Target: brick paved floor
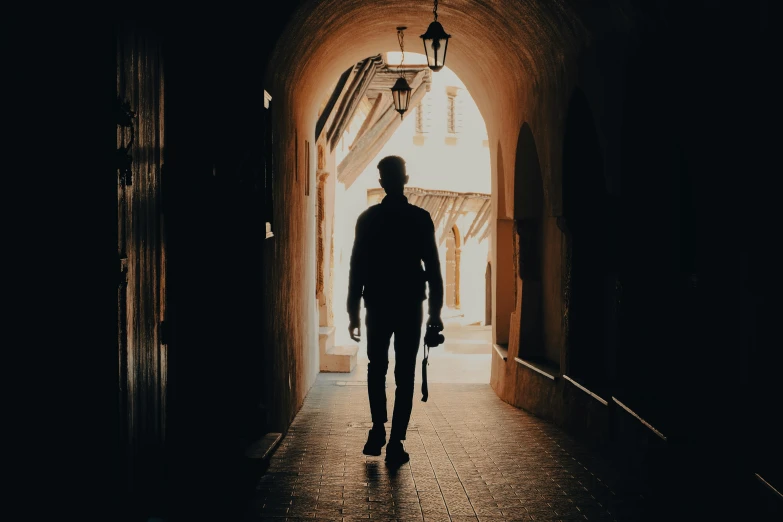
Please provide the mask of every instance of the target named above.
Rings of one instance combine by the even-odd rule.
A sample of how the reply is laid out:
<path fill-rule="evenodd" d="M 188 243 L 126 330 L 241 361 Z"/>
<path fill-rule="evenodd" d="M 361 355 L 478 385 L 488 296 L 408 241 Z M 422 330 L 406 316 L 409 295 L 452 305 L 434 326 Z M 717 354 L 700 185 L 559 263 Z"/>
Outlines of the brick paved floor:
<path fill-rule="evenodd" d="M 636 520 L 642 500 L 627 484 L 617 481 L 608 465 L 582 447 L 560 429 L 525 412 L 500 401 L 488 385 L 470 384 L 432 384 L 428 403 L 421 403 L 418 387 L 406 447 L 412 461 L 394 473 L 384 466 L 383 457 L 367 457 L 362 454 L 370 419 L 366 385 L 340 385 L 319 378 L 258 485 L 247 520 L 400 520 L 404 521 L 597 520 Z M 391 412 L 393 384 L 387 389 Z"/>

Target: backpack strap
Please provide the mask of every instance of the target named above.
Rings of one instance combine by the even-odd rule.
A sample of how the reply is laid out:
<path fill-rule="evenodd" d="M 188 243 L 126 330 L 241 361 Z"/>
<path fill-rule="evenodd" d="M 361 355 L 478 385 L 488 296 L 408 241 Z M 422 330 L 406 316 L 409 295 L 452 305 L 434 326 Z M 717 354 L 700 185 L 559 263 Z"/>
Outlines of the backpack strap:
<path fill-rule="evenodd" d="M 429 349 L 425 341 L 424 346 L 424 357 L 422 363 L 422 385 L 421 389 L 422 393 L 422 402 L 426 402 L 428 398 L 427 372 Z"/>

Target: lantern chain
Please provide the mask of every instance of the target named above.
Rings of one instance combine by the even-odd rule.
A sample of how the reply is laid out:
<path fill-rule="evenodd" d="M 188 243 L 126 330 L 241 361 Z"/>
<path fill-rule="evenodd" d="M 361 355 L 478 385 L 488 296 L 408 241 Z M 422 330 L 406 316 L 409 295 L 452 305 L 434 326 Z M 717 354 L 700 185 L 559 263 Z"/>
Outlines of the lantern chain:
<path fill-rule="evenodd" d="M 401 51 L 401 58 L 400 63 L 398 67 L 398 72 L 401 77 L 405 75 L 402 71 L 404 59 L 404 34 L 402 29 L 398 29 L 397 33 L 398 37 L 398 41 Z"/>
<path fill-rule="evenodd" d="M 438 19 L 438 15 L 437 11 L 438 7 L 438 0 L 434 0 L 434 10 L 433 8 L 434 20 L 437 21 Z"/>

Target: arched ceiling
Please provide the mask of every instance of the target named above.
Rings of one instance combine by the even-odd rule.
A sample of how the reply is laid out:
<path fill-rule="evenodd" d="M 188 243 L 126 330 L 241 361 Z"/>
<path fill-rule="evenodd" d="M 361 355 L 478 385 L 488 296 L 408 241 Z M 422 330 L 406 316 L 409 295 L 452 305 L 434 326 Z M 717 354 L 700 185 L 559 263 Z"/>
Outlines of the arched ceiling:
<path fill-rule="evenodd" d="M 561 0 L 451 0 L 439 3 L 439 20 L 451 36 L 446 63 L 463 81 L 476 101 L 489 127 L 497 118 L 520 112 L 508 109 L 525 107 L 526 96 L 537 89 L 549 88 L 562 81 L 564 62 L 578 52 L 586 38 L 585 31 L 574 10 Z M 304 100 L 308 100 L 306 111 L 314 114 L 336 78 L 349 66 L 365 58 L 382 52 L 399 50 L 395 27 L 405 25 L 405 48 L 410 51 L 423 52 L 420 36 L 433 19 L 433 2 L 417 0 L 304 0 L 294 14 L 280 39 L 271 59 L 267 77 L 273 96 L 296 92 L 297 106 Z"/>
<path fill-rule="evenodd" d="M 439 3 L 439 20 L 451 36 L 446 65 L 459 76 L 472 95 L 486 124 L 493 158 L 492 191 L 499 217 L 513 218 L 515 166 L 517 138 L 523 123 L 529 123 L 537 149 L 548 215 L 560 215 L 562 132 L 567 103 L 578 76 L 577 64 L 592 35 L 590 20 L 603 10 L 617 11 L 621 7 L 575 0 L 448 0 Z M 272 95 L 284 126 L 294 125 L 298 129 L 314 128 L 321 103 L 340 74 L 353 64 L 380 53 L 399 50 L 396 26 L 406 26 L 405 49 L 420 53 L 424 50 L 420 37 L 433 19 L 432 2 L 420 0 L 304 0 L 288 21 L 270 58 L 265 85 Z"/>

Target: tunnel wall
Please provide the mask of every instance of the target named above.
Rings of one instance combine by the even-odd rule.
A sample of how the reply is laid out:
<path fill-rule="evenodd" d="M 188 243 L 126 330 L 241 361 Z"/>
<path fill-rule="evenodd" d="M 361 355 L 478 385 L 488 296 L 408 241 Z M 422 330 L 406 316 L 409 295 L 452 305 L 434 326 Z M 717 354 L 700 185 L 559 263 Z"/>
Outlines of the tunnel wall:
<path fill-rule="evenodd" d="M 163 172 L 169 262 L 167 270 L 170 327 L 166 474 L 168 511 L 184 520 L 232 518 L 233 510 L 241 510 L 258 469 L 248 468 L 247 447 L 268 432 L 285 432 L 302 402 L 318 368 L 312 352 L 318 348 L 305 325 L 315 323 L 314 266 L 308 253 L 296 246 L 312 236 L 313 215 L 294 211 L 303 207 L 304 191 L 292 189 L 295 164 L 303 169 L 304 133 L 300 132 L 299 160 L 293 162 L 294 126 L 274 126 L 276 144 L 285 144 L 284 154 L 273 154 L 265 140 L 264 78 L 266 62 L 282 29 L 280 9 L 273 15 L 259 11 L 243 17 L 226 5 L 193 15 L 189 23 L 183 23 L 180 12 L 167 11 L 156 27 L 162 36 L 166 70 L 166 148 Z M 280 159 L 275 180 L 266 177 L 265 167 L 275 158 Z M 265 221 L 273 221 L 274 238 L 265 239 Z M 271 198 L 265 183 L 273 181 L 276 192 Z"/>
<path fill-rule="evenodd" d="M 770 287 L 738 278 L 744 266 L 765 266 L 761 246 L 736 212 L 764 213 L 760 201 L 742 200 L 738 185 L 730 181 L 733 167 L 744 172 L 768 158 L 755 144 L 763 126 L 757 104 L 740 112 L 762 126 L 740 139 L 717 106 L 734 92 L 764 92 L 765 88 L 744 79 L 767 74 L 758 54 L 736 79 L 717 78 L 721 57 L 753 52 L 747 47 L 738 48 L 721 39 L 719 28 L 736 27 L 745 35 L 754 32 L 758 19 L 749 12 L 733 25 L 732 10 L 702 6 L 638 11 L 623 31 L 609 31 L 597 13 L 582 13 L 592 36 L 574 65 L 577 75 L 569 88 L 583 91 L 591 111 L 603 161 L 607 242 L 603 269 L 604 289 L 594 297 L 594 306 L 604 309 L 601 330 L 605 344 L 592 355 L 600 358 L 602 376 L 573 383 L 575 368 L 569 358 L 569 315 L 578 312 L 569 308 L 570 256 L 550 257 L 547 263 L 563 282 L 559 324 L 545 320 L 544 328 L 557 327 L 563 336 L 561 364 L 551 379 L 514 360 L 512 352 L 504 362 L 500 352 L 493 353 L 492 386 L 503 400 L 560 424 L 645 474 L 655 486 L 683 492 L 688 486 L 671 477 L 678 466 L 709 472 L 704 487 L 720 491 L 760 489 L 754 473 L 780 481 L 780 451 L 768 435 L 776 430 L 767 424 L 769 408 L 776 404 L 763 369 L 752 370 L 753 360 L 777 359 L 777 355 L 765 350 L 739 348 L 769 337 L 761 323 L 745 323 L 736 313 L 745 295 L 749 303 L 764 303 Z M 564 174 L 553 167 L 547 184 L 550 215 L 563 217 L 563 234 L 545 233 L 546 251 L 568 238 L 568 212 L 563 207 Z M 549 161 L 547 150 L 563 147 L 531 122 L 542 163 Z M 724 430 L 715 424 L 730 411 L 746 412 Z M 569 103 L 561 103 L 555 112 L 567 120 Z M 544 276 L 545 285 L 557 285 L 558 277 Z M 742 154 L 743 145 L 754 151 L 752 160 Z M 749 407 L 758 398 L 764 405 Z M 700 16 L 710 21 L 700 25 Z"/>
<path fill-rule="evenodd" d="M 752 2 L 741 11 L 711 3 L 646 7 L 633 2 L 604 5 L 464 0 L 441 8 L 441 20 L 453 36 L 449 66 L 463 79 L 487 122 L 493 169 L 494 328 L 514 310 L 507 294 L 499 298 L 518 267 L 496 255 L 513 244 L 510 232 L 501 250 L 496 228 L 515 228 L 516 147 L 521 125 L 528 123 L 536 146 L 543 185 L 543 238 L 546 350 L 561 357 L 554 379 L 493 353 L 492 385 L 500 398 L 559 424 L 587 440 L 622 453 L 630 464 L 649 467 L 662 478 L 680 460 L 702 475 L 717 468 L 716 479 L 758 473 L 780 488 L 777 367 L 777 308 L 776 199 L 768 173 L 775 160 L 766 104 L 773 97 L 764 9 Z M 155 29 L 163 38 L 166 86 L 166 149 L 162 174 L 167 239 L 169 332 L 167 460 L 175 502 L 198 511 L 188 500 L 200 492 L 229 502 L 241 490 L 237 476 L 245 444 L 266 431 L 287 431 L 317 373 L 315 293 L 314 180 L 310 179 L 310 196 L 304 196 L 302 158 L 304 139 L 311 142 L 318 104 L 341 71 L 361 59 L 398 46 L 392 25 L 422 26 L 430 13 L 417 2 L 328 1 L 304 2 L 282 15 L 226 9 L 199 15 L 188 25 L 173 12 Z M 603 156 L 611 222 L 604 307 L 614 303 L 606 329 L 614 368 L 603 382 L 584 384 L 607 404 L 568 381 L 567 219 L 563 222 L 563 144 L 570 101 L 576 88 L 585 93 Z M 273 239 L 263 239 L 264 199 L 257 186 L 258 170 L 270 151 L 258 149 L 264 88 L 271 93 L 277 144 Z M 619 404 L 645 419 L 664 439 Z"/>
<path fill-rule="evenodd" d="M 721 32 L 736 23 L 743 34 L 754 35 L 760 6 L 751 6 L 735 23 L 732 9 L 713 5 L 659 6 L 616 4 L 602 6 L 532 3 L 514 4 L 454 2 L 448 27 L 456 36 L 449 65 L 470 90 L 487 124 L 493 168 L 493 232 L 494 336 L 501 343 L 514 331 L 508 321 L 514 309 L 515 246 L 515 185 L 523 174 L 516 167 L 517 140 L 523 123 L 528 123 L 535 143 L 543 184 L 542 269 L 544 352 L 556 361 L 553 380 L 513 360 L 493 362 L 493 386 L 503 400 L 552 420 L 605 447 L 623 448 L 665 468 L 654 449 L 664 433 L 669 454 L 705 462 L 727 438 L 711 436 L 709 444 L 701 444 L 725 405 L 708 384 L 710 375 L 719 375 L 720 361 L 736 353 L 741 330 L 729 310 L 736 310 L 739 293 L 738 281 L 717 275 L 739 273 L 739 251 L 727 254 L 714 220 L 724 222 L 720 202 L 736 199 L 728 185 L 710 177 L 710 172 L 726 171 L 713 144 L 722 143 L 733 158 L 741 156 L 723 131 L 723 114 L 713 109 L 735 89 L 750 95 L 753 89 L 738 78 L 717 78 L 721 51 L 733 56 L 753 50 L 750 40 L 732 48 Z M 279 42 L 267 74 L 274 95 L 283 94 L 288 118 L 309 129 L 314 123 L 316 101 L 323 98 L 331 82 L 347 66 L 382 50 L 395 50 L 394 32 L 384 30 L 387 17 L 411 28 L 422 22 L 414 4 L 339 3 L 327 0 L 305 4 Z M 578 88 L 586 101 L 605 175 L 594 179 L 590 194 L 603 194 L 597 203 L 608 217 L 600 266 L 587 272 L 605 343 L 594 353 L 598 360 L 579 386 L 564 378 L 576 369 L 569 357 L 571 346 L 570 318 L 571 277 L 582 270 L 572 238 L 581 223 L 564 208 L 564 145 L 571 102 Z M 741 450 L 732 461 L 732 474 L 748 477 L 750 467 L 764 465 Z M 648 420 L 645 444 L 623 444 L 623 432 L 636 441 L 638 417 Z M 754 389 L 747 370 L 737 370 L 742 390 Z M 739 221 L 724 225 L 740 238 Z M 731 398 L 731 404 L 751 397 L 740 393 Z M 718 324 L 731 328 L 729 336 L 719 332 Z M 482 30 L 488 23 L 498 30 Z M 591 390 L 602 402 L 581 388 Z"/>
<path fill-rule="evenodd" d="M 277 347 L 270 362 L 273 372 L 269 379 L 274 385 L 269 389 L 268 400 L 273 412 L 271 423 L 275 431 L 285 431 L 302 404 L 319 371 L 318 338 L 318 321 L 315 290 L 316 272 L 315 204 L 316 190 L 312 189 L 307 197 L 305 193 L 306 176 L 310 177 L 310 188 L 315 187 L 315 147 L 311 146 L 309 164 L 305 160 L 305 140 L 314 145 L 315 121 L 303 122 L 298 118 L 276 112 L 278 107 L 286 108 L 286 100 L 273 98 L 273 126 L 283 148 L 277 162 L 278 181 L 274 188 L 276 203 L 274 213 L 275 225 L 274 238 L 270 239 L 272 253 L 265 264 L 267 286 L 266 293 L 265 333 L 268 345 Z M 310 172 L 304 171 L 307 164 L 311 165 Z"/>

